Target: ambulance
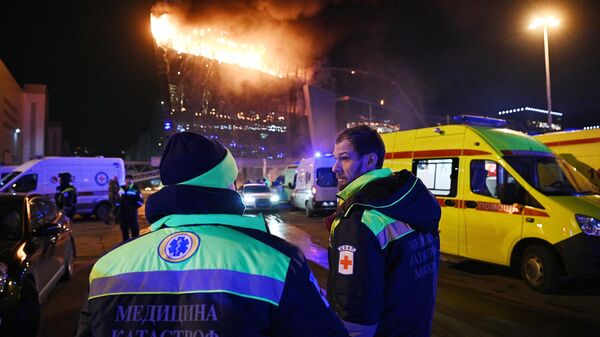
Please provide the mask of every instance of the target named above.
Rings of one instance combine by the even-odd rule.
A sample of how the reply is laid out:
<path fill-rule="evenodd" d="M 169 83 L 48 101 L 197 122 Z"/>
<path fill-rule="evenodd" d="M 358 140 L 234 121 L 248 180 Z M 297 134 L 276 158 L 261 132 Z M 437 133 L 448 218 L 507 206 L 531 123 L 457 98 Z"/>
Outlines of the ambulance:
<path fill-rule="evenodd" d="M 591 129 L 589 130 L 579 130 L 549 133 L 533 136 L 537 139 L 549 147 L 562 158 L 576 168 L 598 187 L 600 187 L 600 129 Z"/>
<path fill-rule="evenodd" d="M 384 166 L 396 171 L 406 169 L 411 171 L 424 182 L 437 199 L 442 209 L 440 228 L 441 251 L 445 256 L 472 259 L 520 269 L 522 277 L 529 287 L 540 292 L 552 292 L 558 285 L 561 276 L 596 277 L 600 276 L 600 190 L 581 173 L 539 141 L 522 133 L 507 129 L 462 125 L 442 126 L 382 134 L 386 149 Z"/>
<path fill-rule="evenodd" d="M 315 212 L 322 211 L 332 211 L 336 209 L 337 205 L 337 180 L 334 173 L 332 172 L 332 168 L 335 162 L 333 155 L 329 154 L 327 155 L 317 155 L 313 157 L 305 158 L 301 160 L 297 168 L 296 179 L 291 199 L 292 206 L 296 208 L 305 210 L 306 216 L 311 217 L 315 215 Z"/>
<path fill-rule="evenodd" d="M 95 215 L 101 219 L 106 219 L 112 207 L 108 201 L 108 186 L 109 180 L 116 176 L 120 185 L 124 185 L 125 176 L 124 161 L 120 158 L 88 157 L 43 157 L 45 158 L 31 160 L 15 167 L 13 171 L 0 180 L 0 193 L 32 193 L 43 194 L 54 198 L 59 181 L 58 174 L 64 172 L 69 172 L 72 177 L 72 183 L 77 190 L 77 196 L 76 213 L 82 215 Z"/>

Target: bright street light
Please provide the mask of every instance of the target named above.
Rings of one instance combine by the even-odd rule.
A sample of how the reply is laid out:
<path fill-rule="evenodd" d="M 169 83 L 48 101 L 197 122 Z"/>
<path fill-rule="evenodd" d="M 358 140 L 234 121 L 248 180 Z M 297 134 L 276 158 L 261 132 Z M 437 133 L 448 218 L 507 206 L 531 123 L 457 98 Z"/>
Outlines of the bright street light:
<path fill-rule="evenodd" d="M 552 131 L 552 116 L 551 112 L 552 108 L 551 99 L 550 69 L 549 62 L 548 32 L 548 27 L 554 27 L 559 25 L 560 21 L 556 18 L 552 16 L 544 16 L 546 17 L 536 18 L 529 24 L 529 29 L 535 29 L 539 27 L 543 27 L 544 46 L 545 58 L 546 85 L 547 97 L 547 102 L 548 116 L 547 121 L 549 130 Z"/>

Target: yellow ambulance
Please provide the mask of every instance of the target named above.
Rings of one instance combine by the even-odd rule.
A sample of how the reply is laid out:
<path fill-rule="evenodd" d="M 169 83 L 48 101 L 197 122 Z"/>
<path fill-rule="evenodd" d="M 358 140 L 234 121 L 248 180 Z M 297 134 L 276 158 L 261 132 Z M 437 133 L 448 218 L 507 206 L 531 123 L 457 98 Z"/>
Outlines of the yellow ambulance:
<path fill-rule="evenodd" d="M 537 139 L 553 150 L 558 155 L 576 168 L 595 184 L 596 186 L 600 187 L 600 129 L 591 129 L 589 130 L 580 130 L 560 132 L 549 133 L 533 136 Z"/>
<path fill-rule="evenodd" d="M 407 168 L 422 180 L 436 197 L 442 209 L 440 228 L 441 249 L 444 254 L 518 268 L 529 287 L 539 292 L 550 292 L 557 287 L 561 275 L 581 277 L 598 277 L 600 273 L 600 190 L 573 167 L 557 156 L 546 146 L 532 137 L 512 130 L 463 125 L 441 126 L 382 134 L 386 149 L 384 166 L 396 171 Z"/>

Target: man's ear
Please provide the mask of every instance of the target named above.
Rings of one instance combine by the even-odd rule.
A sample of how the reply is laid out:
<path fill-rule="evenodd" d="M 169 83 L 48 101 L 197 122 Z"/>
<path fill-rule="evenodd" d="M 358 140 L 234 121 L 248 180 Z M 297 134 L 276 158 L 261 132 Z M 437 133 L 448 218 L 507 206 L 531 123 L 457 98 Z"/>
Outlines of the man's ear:
<path fill-rule="evenodd" d="M 377 168 L 378 156 L 376 153 L 369 153 L 367 156 L 367 164 L 366 162 L 367 167 L 369 170 L 373 170 Z"/>

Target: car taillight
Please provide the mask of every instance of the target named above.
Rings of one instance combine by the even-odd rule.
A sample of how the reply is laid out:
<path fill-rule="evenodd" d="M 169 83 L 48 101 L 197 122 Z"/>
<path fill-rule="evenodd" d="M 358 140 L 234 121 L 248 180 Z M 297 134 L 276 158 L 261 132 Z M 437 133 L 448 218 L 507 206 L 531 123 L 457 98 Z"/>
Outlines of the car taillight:
<path fill-rule="evenodd" d="M 311 191 L 313 195 L 316 195 L 317 191 L 316 187 L 314 186 L 312 186 Z"/>

